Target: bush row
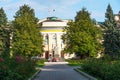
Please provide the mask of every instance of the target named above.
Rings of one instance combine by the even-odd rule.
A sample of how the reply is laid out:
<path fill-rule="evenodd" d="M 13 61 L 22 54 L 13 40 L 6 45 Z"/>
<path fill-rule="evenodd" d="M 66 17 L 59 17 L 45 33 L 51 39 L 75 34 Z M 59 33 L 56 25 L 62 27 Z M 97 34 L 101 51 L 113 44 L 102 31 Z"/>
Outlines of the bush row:
<path fill-rule="evenodd" d="M 116 60 L 112 61 L 103 59 L 95 59 L 91 58 L 93 59 L 89 58 L 91 59 L 86 59 L 82 65 L 80 66 L 82 66 L 82 70 L 95 77 L 99 78 L 101 80 L 119 80 L 120 78 L 120 61 L 114 61 Z"/>
<path fill-rule="evenodd" d="M 32 75 L 34 75 L 32 74 L 36 71 L 35 68 L 35 62 L 28 58 L 21 56 L 15 56 L 11 58 L 7 57 L 0 57 L 0 80 L 26 80 Z"/>

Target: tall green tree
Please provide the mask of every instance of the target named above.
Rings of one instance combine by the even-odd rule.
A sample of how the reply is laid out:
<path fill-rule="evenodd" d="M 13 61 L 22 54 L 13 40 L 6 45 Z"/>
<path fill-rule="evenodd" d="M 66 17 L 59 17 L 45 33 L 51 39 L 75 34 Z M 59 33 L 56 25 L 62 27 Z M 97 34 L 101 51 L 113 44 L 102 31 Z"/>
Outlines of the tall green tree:
<path fill-rule="evenodd" d="M 85 56 L 83 55 L 90 56 L 96 56 L 101 47 L 100 41 L 102 37 L 102 33 L 100 29 L 96 26 L 95 26 L 90 17 L 90 15 L 88 11 L 84 8 L 82 10 L 78 12 L 75 18 L 75 22 L 73 22 L 73 21 L 69 23 L 67 27 L 65 29 L 66 33 L 63 37 L 64 43 L 65 41 L 67 45 L 66 46 L 65 51 L 72 53 L 74 53 L 72 52 L 76 53 L 77 56 Z"/>
<path fill-rule="evenodd" d="M 8 25 L 7 24 L 7 18 L 5 12 L 3 8 L 0 8 L 0 27 Z"/>
<path fill-rule="evenodd" d="M 90 14 L 86 9 L 87 8 L 82 8 L 82 10 L 78 12 L 77 13 L 76 17 L 75 18 L 75 22 L 79 22 L 80 20 L 91 21 Z"/>
<path fill-rule="evenodd" d="M 116 23 L 114 18 L 114 14 L 112 9 L 109 3 L 106 10 L 105 16 L 106 20 L 105 18 L 105 26 L 110 29 L 112 29 L 116 27 Z"/>
<path fill-rule="evenodd" d="M 13 34 L 13 54 L 17 55 L 15 54 L 17 54 L 29 57 L 34 56 L 32 55 L 37 55 L 42 53 L 42 42 L 43 42 L 41 33 L 40 32 L 40 28 L 37 26 L 40 26 L 36 23 L 38 23 L 38 20 L 35 16 L 34 10 L 32 9 L 27 5 L 22 5 L 24 6 L 21 6 L 19 10 L 16 12 L 15 19 L 13 22 L 14 31 Z"/>
<path fill-rule="evenodd" d="M 105 30 L 104 41 L 105 53 L 111 55 L 112 57 L 116 54 L 120 52 L 120 32 L 116 24 L 116 22 L 114 18 L 114 14 L 112 9 L 109 3 L 106 10 L 105 17 L 106 17 L 104 25 L 105 25 Z"/>
<path fill-rule="evenodd" d="M 7 18 L 5 12 L 3 8 L 0 8 L 0 48 L 9 48 L 9 31 L 7 23 L 8 23 L 7 20 Z"/>

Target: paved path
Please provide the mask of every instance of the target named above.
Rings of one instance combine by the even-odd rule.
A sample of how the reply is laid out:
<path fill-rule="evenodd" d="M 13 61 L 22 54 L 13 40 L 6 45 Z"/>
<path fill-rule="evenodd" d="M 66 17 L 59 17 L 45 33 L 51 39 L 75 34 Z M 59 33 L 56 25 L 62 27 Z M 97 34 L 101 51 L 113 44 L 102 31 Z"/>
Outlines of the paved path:
<path fill-rule="evenodd" d="M 43 70 L 38 74 L 34 80 L 88 80 L 88 79 L 81 75 L 77 72 L 73 70 L 73 67 L 69 67 L 68 64 L 67 66 L 65 62 L 46 62 L 44 67 L 40 69 Z"/>

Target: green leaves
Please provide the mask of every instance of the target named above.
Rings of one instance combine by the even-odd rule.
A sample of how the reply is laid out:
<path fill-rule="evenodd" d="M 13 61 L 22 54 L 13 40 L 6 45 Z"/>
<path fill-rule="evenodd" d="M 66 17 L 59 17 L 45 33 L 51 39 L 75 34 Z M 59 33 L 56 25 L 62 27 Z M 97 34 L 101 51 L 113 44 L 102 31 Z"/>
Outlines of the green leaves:
<path fill-rule="evenodd" d="M 85 9 L 87 8 L 82 8 L 82 10 L 78 12 L 77 13 L 76 17 L 75 18 L 76 23 L 77 21 L 82 20 L 86 21 L 87 20 L 91 21 L 90 17 L 90 13 Z"/>
<path fill-rule="evenodd" d="M 42 39 L 42 35 L 40 34 L 38 26 L 40 25 L 37 24 L 38 20 L 35 16 L 33 8 L 32 10 L 28 5 L 24 5 L 22 6 L 21 6 L 19 10 L 18 10 L 16 14 L 15 19 L 13 22 L 14 30 L 14 37 L 13 48 L 14 54 L 18 54 L 30 57 L 30 56 L 37 55 L 42 53 L 42 44 L 43 40 Z"/>
<path fill-rule="evenodd" d="M 0 27 L 8 25 L 7 24 L 7 18 L 5 13 L 3 9 L 4 8 L 0 8 Z"/>
<path fill-rule="evenodd" d="M 66 42 L 67 46 L 66 44 L 66 48 L 65 50 L 70 53 L 74 53 L 73 52 L 77 53 L 77 56 L 86 55 L 86 54 L 90 56 L 96 56 L 99 50 L 100 50 L 99 48 L 101 45 L 99 41 L 98 42 L 98 38 L 100 41 L 102 37 L 102 32 L 99 28 L 95 26 L 90 18 L 90 14 L 86 10 L 84 7 L 82 10 L 78 12 L 76 17 L 75 18 L 75 22 L 69 22 L 69 26 L 65 28 L 66 33 L 63 37 L 64 42 Z"/>
<path fill-rule="evenodd" d="M 0 48 L 4 49 L 3 50 L 2 52 L 7 50 L 10 46 L 9 38 L 10 36 L 9 37 L 10 31 L 10 27 L 8 27 L 7 22 L 8 24 L 6 14 L 5 13 L 3 9 L 4 8 L 0 8 Z"/>
<path fill-rule="evenodd" d="M 110 4 L 109 4 L 106 11 L 105 16 L 106 18 L 105 23 L 104 23 L 106 28 L 105 29 L 104 41 L 105 53 L 111 55 L 113 58 L 113 55 L 119 54 L 120 46 L 120 36 L 119 38 L 120 34 L 119 29 L 117 27 L 116 21 L 114 20 L 114 16 L 112 8 L 111 8 Z"/>

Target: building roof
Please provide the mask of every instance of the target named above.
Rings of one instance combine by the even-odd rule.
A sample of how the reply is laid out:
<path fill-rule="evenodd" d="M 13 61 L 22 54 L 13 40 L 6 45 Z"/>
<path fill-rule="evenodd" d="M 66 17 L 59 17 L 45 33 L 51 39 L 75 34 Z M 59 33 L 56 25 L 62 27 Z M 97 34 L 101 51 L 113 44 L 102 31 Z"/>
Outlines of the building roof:
<path fill-rule="evenodd" d="M 47 17 L 47 20 L 43 21 L 46 22 L 64 22 L 62 20 L 57 18 L 58 17 Z"/>
<path fill-rule="evenodd" d="M 42 24 L 42 27 L 63 27 L 67 26 L 67 24 L 69 20 L 63 20 L 56 17 L 48 17 L 44 19 L 43 19 L 38 22 L 40 24 Z"/>
<path fill-rule="evenodd" d="M 64 21 L 56 17 L 48 17 L 46 18 L 41 20 L 37 23 L 49 22 L 64 22 Z"/>

